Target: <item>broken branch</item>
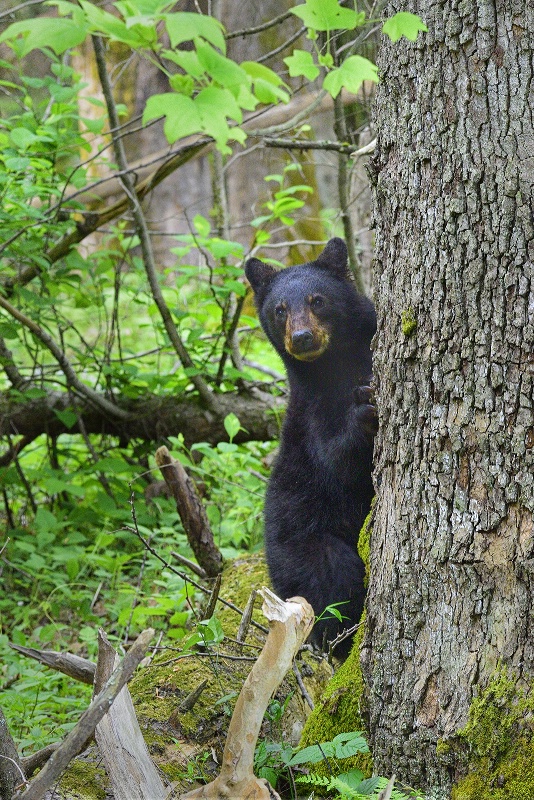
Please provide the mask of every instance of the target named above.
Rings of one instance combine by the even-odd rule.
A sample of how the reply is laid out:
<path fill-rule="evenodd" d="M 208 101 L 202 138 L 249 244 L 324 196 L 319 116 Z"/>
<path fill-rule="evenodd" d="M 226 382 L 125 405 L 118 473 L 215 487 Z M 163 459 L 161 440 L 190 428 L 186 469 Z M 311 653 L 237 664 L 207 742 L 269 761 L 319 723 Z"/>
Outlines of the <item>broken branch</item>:
<path fill-rule="evenodd" d="M 117 668 L 113 672 L 105 687 L 93 701 L 88 708 L 82 715 L 76 726 L 72 729 L 42 769 L 21 794 L 17 793 L 12 800 L 41 800 L 45 793 L 59 777 L 72 759 L 84 749 L 94 734 L 97 725 L 107 712 L 120 691 L 132 676 L 147 650 L 150 642 L 154 635 L 154 629 L 148 629 L 141 633 Z"/>
<path fill-rule="evenodd" d="M 313 625 L 314 617 L 313 609 L 304 598 L 293 598 L 284 602 L 268 589 L 264 588 L 259 591 L 263 598 L 263 613 L 269 620 L 269 635 L 261 653 L 244 683 L 235 707 L 229 729 L 223 756 L 221 772 L 214 781 L 182 796 L 182 800 L 219 800 L 223 798 L 246 798 L 250 800 L 271 800 L 279 797 L 265 780 L 257 778 L 253 773 L 254 751 L 265 711 L 273 693 L 278 687 L 292 663 L 294 656 L 307 637 Z"/>
<path fill-rule="evenodd" d="M 200 565 L 210 577 L 214 577 L 222 571 L 222 555 L 216 546 L 206 513 L 194 484 L 179 461 L 172 459 L 167 448 L 163 446 L 156 451 L 155 460 L 173 496 L 190 545 Z"/>

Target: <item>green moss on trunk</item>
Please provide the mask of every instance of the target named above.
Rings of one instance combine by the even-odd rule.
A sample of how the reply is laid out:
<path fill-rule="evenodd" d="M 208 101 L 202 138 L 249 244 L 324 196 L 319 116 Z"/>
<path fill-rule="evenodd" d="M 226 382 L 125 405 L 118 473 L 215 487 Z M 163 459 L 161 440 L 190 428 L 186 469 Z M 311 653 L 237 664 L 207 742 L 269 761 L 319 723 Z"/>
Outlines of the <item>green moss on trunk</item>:
<path fill-rule="evenodd" d="M 503 667 L 497 673 L 486 689 L 472 702 L 466 727 L 458 733 L 457 738 L 451 745 L 468 764 L 468 774 L 453 787 L 452 800 L 532 800 L 534 794 L 534 688 L 518 688 L 515 677 Z"/>
<path fill-rule="evenodd" d="M 360 626 L 355 635 L 354 642 L 350 655 L 332 677 L 314 710 L 308 718 L 303 731 L 301 745 L 305 746 L 331 740 L 339 733 L 354 731 L 365 731 L 365 727 L 360 711 L 360 703 L 364 687 L 360 661 L 360 649 L 364 634 L 365 611 Z M 365 565 L 367 583 L 369 570 L 369 556 L 372 508 L 361 530 L 358 542 L 358 551 Z M 360 754 L 342 761 L 342 770 L 357 768 L 368 774 L 372 773 L 372 759 L 370 754 Z M 330 774 L 327 765 L 317 765 L 313 770 L 318 774 Z"/>

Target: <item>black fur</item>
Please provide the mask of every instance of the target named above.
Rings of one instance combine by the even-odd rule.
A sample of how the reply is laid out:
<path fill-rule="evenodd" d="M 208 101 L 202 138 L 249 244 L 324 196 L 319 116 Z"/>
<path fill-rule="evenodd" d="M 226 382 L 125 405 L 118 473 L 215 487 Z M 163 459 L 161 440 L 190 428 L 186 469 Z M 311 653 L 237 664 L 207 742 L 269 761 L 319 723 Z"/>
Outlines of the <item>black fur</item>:
<path fill-rule="evenodd" d="M 286 366 L 290 387 L 290 395 L 279 451 L 268 486 L 265 507 L 265 534 L 267 559 L 273 588 L 281 597 L 304 596 L 319 616 L 328 604 L 346 602 L 338 608 L 347 620 L 318 622 L 311 637 L 320 645 L 325 634 L 329 641 L 344 628 L 354 625 L 361 616 L 364 599 L 364 567 L 356 549 L 358 533 L 368 512 L 373 494 L 371 471 L 376 417 L 369 387 L 372 375 L 370 343 L 377 326 L 372 301 L 357 293 L 346 274 L 347 252 L 342 239 L 332 239 L 316 261 L 278 271 L 254 258 L 246 263 L 246 274 L 253 288 L 262 326 Z M 351 642 L 347 639 L 336 651 L 336 655 L 347 655 Z"/>

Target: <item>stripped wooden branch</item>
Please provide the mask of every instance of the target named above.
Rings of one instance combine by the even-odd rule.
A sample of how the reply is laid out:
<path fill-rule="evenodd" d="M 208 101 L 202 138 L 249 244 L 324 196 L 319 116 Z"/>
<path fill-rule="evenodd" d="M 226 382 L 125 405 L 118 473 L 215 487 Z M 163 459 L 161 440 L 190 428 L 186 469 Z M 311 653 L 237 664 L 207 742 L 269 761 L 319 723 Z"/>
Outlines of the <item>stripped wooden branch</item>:
<path fill-rule="evenodd" d="M 208 600 L 204 614 L 204 618 L 207 620 L 211 619 L 215 611 L 216 604 L 219 597 L 222 579 L 222 575 L 220 574 L 216 576 L 212 590 Z"/>
<path fill-rule="evenodd" d="M 21 767 L 17 751 L 9 730 L 5 716 L 0 708 L 0 800 L 11 800 L 15 788 L 25 780 L 25 775 Z"/>
<path fill-rule="evenodd" d="M 257 778 L 253 773 L 254 751 L 265 711 L 273 693 L 277 688 L 290 668 L 295 654 L 307 637 L 313 625 L 314 617 L 313 608 L 302 598 L 295 598 L 284 602 L 265 587 L 259 592 L 264 599 L 263 612 L 269 621 L 269 634 L 265 645 L 244 684 L 236 704 L 228 732 L 220 774 L 214 781 L 182 796 L 182 800 L 220 800 L 224 798 L 246 798 L 250 800 L 272 800 L 279 797 L 266 780 Z"/>
<path fill-rule="evenodd" d="M 246 637 L 249 629 L 255 602 L 257 591 L 253 589 L 246 604 L 236 637 L 238 642 L 241 643 L 245 642 Z"/>

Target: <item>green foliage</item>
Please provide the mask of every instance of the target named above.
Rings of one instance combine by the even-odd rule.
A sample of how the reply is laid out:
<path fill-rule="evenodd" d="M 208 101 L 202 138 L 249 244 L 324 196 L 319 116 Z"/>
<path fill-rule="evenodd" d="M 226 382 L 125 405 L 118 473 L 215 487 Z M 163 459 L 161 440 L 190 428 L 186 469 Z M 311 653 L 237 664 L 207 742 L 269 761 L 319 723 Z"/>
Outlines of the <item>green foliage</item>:
<path fill-rule="evenodd" d="M 335 797 L 340 800 L 372 798 L 378 799 L 381 792 L 388 783 L 388 779 L 380 777 L 365 778 L 362 772 L 356 769 L 343 773 L 337 769 L 337 760 L 348 758 L 358 753 L 369 753 L 367 742 L 361 732 L 340 733 L 330 741 L 309 746 L 299 750 L 292 747 L 286 743 L 260 741 L 256 749 L 255 758 L 255 773 L 269 781 L 274 788 L 289 771 L 293 771 L 295 783 L 318 787 L 331 793 L 335 791 Z M 305 764 L 317 764 L 321 762 L 329 763 L 329 777 L 312 774 L 301 774 L 301 766 Z M 423 800 L 423 796 L 411 790 L 392 789 L 391 800 Z"/>
<path fill-rule="evenodd" d="M 254 238 L 257 244 L 264 244 L 271 238 L 266 228 L 280 222 L 284 225 L 291 225 L 296 221 L 291 214 L 305 205 L 305 201 L 295 195 L 300 194 L 312 194 L 313 188 L 304 183 L 287 185 L 290 174 L 301 169 L 298 164 L 292 163 L 285 166 L 282 174 L 273 174 L 265 176 L 264 180 L 268 182 L 276 182 L 280 188 L 273 192 L 272 198 L 264 203 L 262 207 L 270 213 L 262 214 L 251 221 L 251 225 L 260 229 Z"/>
<path fill-rule="evenodd" d="M 378 69 L 371 61 L 355 54 L 346 59 L 338 69 L 333 69 L 324 79 L 324 87 L 335 99 L 343 87 L 356 95 L 360 87 L 365 80 L 370 80 L 374 82 L 378 82 Z"/>
<path fill-rule="evenodd" d="M 324 777 L 313 775 L 301 776 L 295 779 L 300 784 L 305 784 L 320 787 L 330 793 L 335 793 L 336 800 L 365 800 L 370 797 L 379 800 L 383 795 L 384 789 L 388 786 L 389 782 L 387 778 L 379 777 L 364 779 L 358 769 L 332 777 Z M 392 800 L 424 800 L 424 796 L 412 790 L 402 790 L 393 788 L 388 796 Z"/>
<path fill-rule="evenodd" d="M 419 31 L 427 32 L 428 28 L 418 16 L 408 12 L 399 12 L 385 22 L 382 28 L 384 34 L 388 35 L 392 42 L 396 42 L 403 36 L 412 41 L 416 41 Z"/>
<path fill-rule="evenodd" d="M 144 124 L 163 116 L 165 135 L 171 144 L 188 135 L 202 133 L 213 138 L 222 153 L 231 153 L 228 141 L 244 142 L 247 134 L 240 126 L 243 120 L 243 111 L 253 111 L 259 103 L 274 104 L 290 100 L 290 89 L 275 72 L 264 65 L 248 61 L 238 64 L 226 56 L 224 30 L 217 20 L 202 14 L 170 11 L 171 3 L 160 0 L 131 0 L 114 3 L 116 13 L 112 14 L 84 0 L 77 4 L 62 0 L 55 0 L 60 16 L 56 18 L 40 17 L 14 23 L 0 36 L 21 57 L 35 49 L 47 50 L 51 46 L 57 56 L 79 44 L 90 34 L 102 36 L 143 53 L 167 75 L 172 91 L 148 97 L 143 116 Z M 304 76 L 310 81 L 318 77 L 322 66 L 327 71 L 322 85 L 335 98 L 343 88 L 356 94 L 364 80 L 378 81 L 376 66 L 361 56 L 351 54 L 336 68 L 330 51 L 323 53 L 316 49 L 316 64 L 311 54 L 299 50 L 285 59 L 291 77 Z M 307 0 L 290 10 L 307 25 L 310 41 L 317 42 L 318 32 L 355 29 L 367 23 L 365 12 L 358 12 L 340 5 L 338 0 Z M 417 15 L 401 11 L 384 23 L 383 30 L 395 43 L 402 35 L 413 41 L 426 27 Z M 172 49 L 163 44 L 166 32 Z"/>
<path fill-rule="evenodd" d="M 194 444 L 189 451 L 185 448 L 182 437 L 170 438 L 176 449 L 174 454 L 204 488 L 208 518 L 220 550 L 226 558 L 236 557 L 241 548 L 256 549 L 261 542 L 261 517 L 267 472 L 263 461 L 272 449 L 272 444 L 255 442 L 238 445 L 231 440 L 241 428 L 236 415 L 228 415 L 224 423 L 230 442 L 220 442 L 215 446 L 203 442 Z"/>
<path fill-rule="evenodd" d="M 365 21 L 365 12 L 358 13 L 350 9 L 341 7 L 336 0 L 306 0 L 305 4 L 294 7 L 291 12 L 302 19 L 305 25 L 310 29 L 317 31 L 351 30 Z"/>

